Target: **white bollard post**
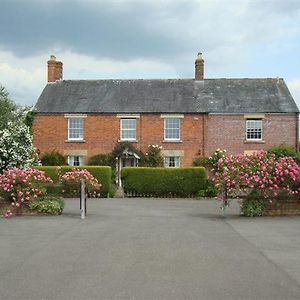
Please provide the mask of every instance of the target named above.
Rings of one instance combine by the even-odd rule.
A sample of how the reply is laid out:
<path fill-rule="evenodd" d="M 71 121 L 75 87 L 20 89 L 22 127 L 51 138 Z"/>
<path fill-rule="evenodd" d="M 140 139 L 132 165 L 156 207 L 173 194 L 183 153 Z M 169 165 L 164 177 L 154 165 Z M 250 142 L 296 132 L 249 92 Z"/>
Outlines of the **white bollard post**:
<path fill-rule="evenodd" d="M 85 181 L 86 180 L 82 179 L 80 181 L 80 188 L 81 186 L 80 193 L 80 201 L 81 215 L 81 219 L 85 219 L 85 214 L 86 210 L 85 205 L 86 204 L 85 201 Z"/>

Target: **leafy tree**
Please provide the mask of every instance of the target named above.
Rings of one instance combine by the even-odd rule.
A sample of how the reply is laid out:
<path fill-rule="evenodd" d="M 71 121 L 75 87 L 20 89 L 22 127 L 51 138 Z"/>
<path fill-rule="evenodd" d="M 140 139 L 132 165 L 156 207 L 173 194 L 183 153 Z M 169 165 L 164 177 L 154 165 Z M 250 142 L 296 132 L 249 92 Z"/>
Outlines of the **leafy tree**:
<path fill-rule="evenodd" d="M 14 120 L 18 114 L 18 106 L 9 98 L 9 94 L 7 90 L 2 86 L 0 84 L 0 130 L 7 128 L 9 122 Z"/>
<path fill-rule="evenodd" d="M 27 107 L 27 112 L 25 114 L 24 123 L 29 127 L 31 134 L 32 132 L 32 126 L 35 114 L 36 114 L 34 110 L 33 112 L 33 109 L 29 107 L 28 109 Z"/>
<path fill-rule="evenodd" d="M 32 165 L 39 164 L 39 160 L 34 147 L 33 148 L 32 139 L 29 128 L 21 121 L 17 121 L 8 123 L 8 128 L 0 130 L 0 171 L 12 167 L 29 167 Z"/>
<path fill-rule="evenodd" d="M 0 171 L 12 167 L 28 167 L 32 165 L 40 163 L 32 143 L 32 138 L 30 129 L 25 122 L 28 109 L 17 105 L 9 98 L 9 94 L 5 88 L 0 85 Z"/>
<path fill-rule="evenodd" d="M 148 148 L 148 150 L 145 156 L 144 163 L 145 166 L 148 167 L 162 167 L 163 165 L 163 158 L 161 152 L 162 147 L 157 145 L 149 145 Z"/>

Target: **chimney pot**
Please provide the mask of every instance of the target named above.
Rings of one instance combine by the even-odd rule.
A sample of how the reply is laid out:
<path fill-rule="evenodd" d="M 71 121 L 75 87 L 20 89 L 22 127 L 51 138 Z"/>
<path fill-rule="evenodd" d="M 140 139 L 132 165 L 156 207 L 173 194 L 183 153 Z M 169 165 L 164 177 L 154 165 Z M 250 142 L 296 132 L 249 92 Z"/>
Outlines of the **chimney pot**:
<path fill-rule="evenodd" d="M 63 66 L 62 62 L 56 60 L 56 57 L 53 55 L 51 55 L 50 58 L 47 63 L 48 65 L 48 82 L 54 82 L 60 80 L 62 80 L 63 76 Z"/>
<path fill-rule="evenodd" d="M 203 53 L 199 52 L 195 61 L 195 80 L 196 80 L 200 81 L 204 79 L 204 59 L 202 58 L 202 54 Z"/>

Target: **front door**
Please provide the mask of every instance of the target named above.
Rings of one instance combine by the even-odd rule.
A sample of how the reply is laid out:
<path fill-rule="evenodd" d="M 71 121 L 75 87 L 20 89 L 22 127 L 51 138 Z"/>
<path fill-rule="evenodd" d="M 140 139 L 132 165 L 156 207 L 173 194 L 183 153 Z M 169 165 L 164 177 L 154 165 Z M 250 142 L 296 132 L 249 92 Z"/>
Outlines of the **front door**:
<path fill-rule="evenodd" d="M 134 157 L 131 157 L 127 158 L 121 158 L 121 168 L 126 167 L 131 167 L 135 166 L 135 159 Z"/>

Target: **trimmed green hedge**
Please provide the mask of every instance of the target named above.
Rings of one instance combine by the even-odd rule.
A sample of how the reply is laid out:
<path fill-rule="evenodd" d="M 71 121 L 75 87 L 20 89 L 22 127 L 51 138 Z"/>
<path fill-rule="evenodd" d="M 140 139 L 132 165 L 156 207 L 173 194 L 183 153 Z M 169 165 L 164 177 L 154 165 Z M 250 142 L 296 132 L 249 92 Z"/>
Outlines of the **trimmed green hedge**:
<path fill-rule="evenodd" d="M 181 197 L 195 196 L 201 190 L 205 190 L 207 183 L 207 177 L 205 168 L 201 167 L 168 168 L 158 168 L 136 167 L 128 167 L 121 170 L 122 181 L 125 193 L 129 193 L 138 196 L 167 196 L 169 195 Z"/>
<path fill-rule="evenodd" d="M 106 197 L 107 195 L 111 190 L 111 180 L 112 172 L 111 167 L 107 166 L 80 166 L 76 167 L 70 166 L 60 166 L 62 167 L 54 166 L 34 166 L 33 168 L 40 170 L 45 171 L 46 176 L 50 177 L 56 185 L 57 182 L 58 184 L 59 178 L 59 174 L 63 175 L 65 173 L 72 170 L 73 168 L 80 169 L 85 169 L 91 173 L 101 184 L 102 185 L 101 190 L 101 195 Z"/>

